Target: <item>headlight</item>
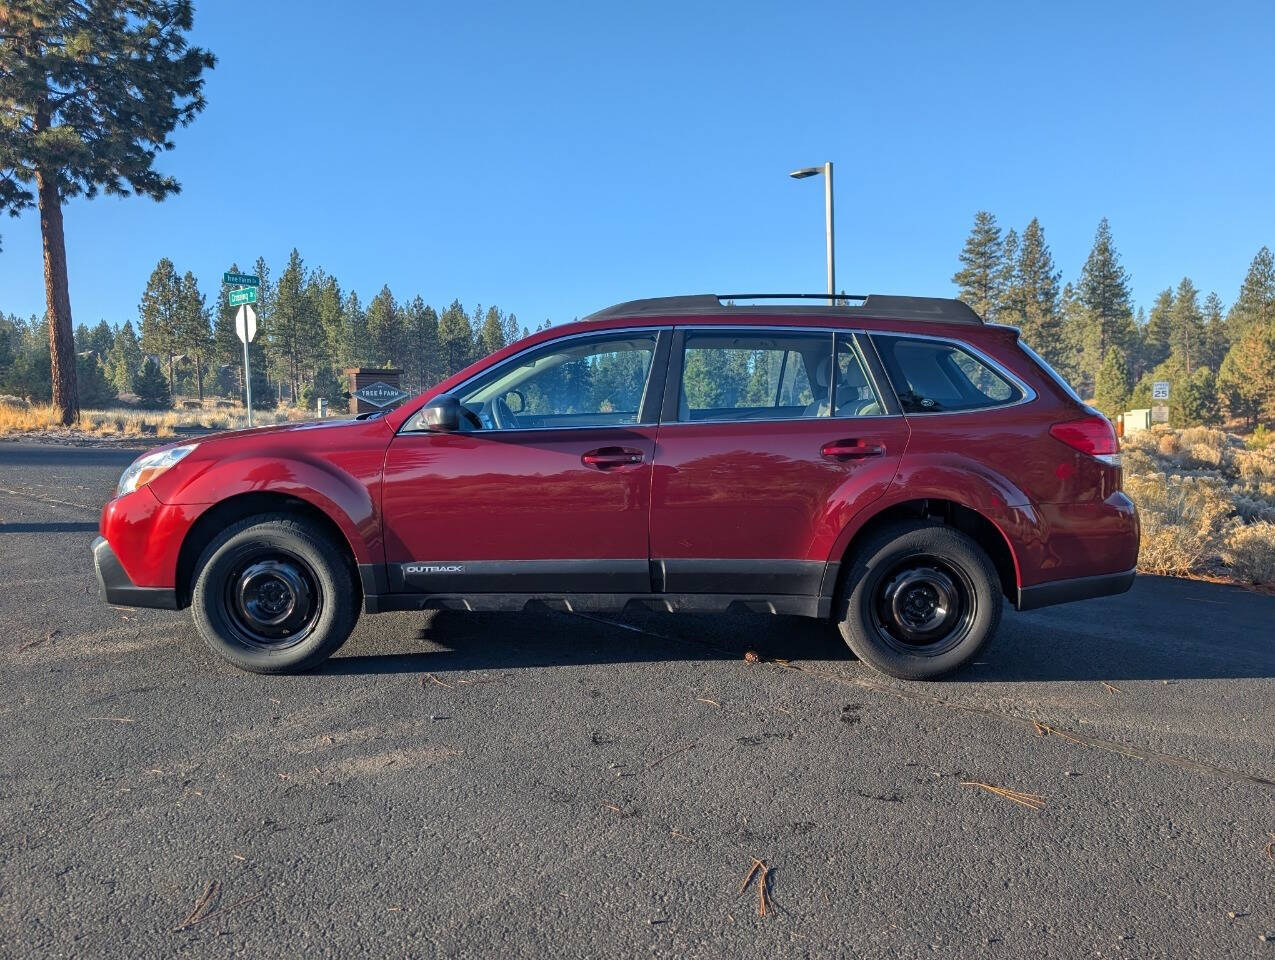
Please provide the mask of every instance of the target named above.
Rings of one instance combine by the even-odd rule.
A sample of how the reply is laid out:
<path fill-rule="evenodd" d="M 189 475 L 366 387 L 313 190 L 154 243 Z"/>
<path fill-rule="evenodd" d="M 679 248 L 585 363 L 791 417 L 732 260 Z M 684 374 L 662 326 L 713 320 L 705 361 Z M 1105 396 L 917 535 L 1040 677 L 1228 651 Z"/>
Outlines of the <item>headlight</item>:
<path fill-rule="evenodd" d="M 117 487 L 116 497 L 130 493 L 152 481 L 183 459 L 195 449 L 198 444 L 191 444 L 166 449 L 143 455 L 132 463 L 123 473 Z"/>

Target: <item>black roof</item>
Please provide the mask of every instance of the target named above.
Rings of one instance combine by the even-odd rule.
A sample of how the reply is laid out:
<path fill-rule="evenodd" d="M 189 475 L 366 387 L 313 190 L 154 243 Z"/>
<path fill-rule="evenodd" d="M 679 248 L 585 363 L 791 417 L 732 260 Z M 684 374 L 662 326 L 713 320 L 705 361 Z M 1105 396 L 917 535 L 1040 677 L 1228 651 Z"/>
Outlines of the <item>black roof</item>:
<path fill-rule="evenodd" d="M 829 295 L 823 294 L 704 294 L 643 299 L 616 304 L 584 317 L 586 321 L 608 318 L 650 315 L 733 315 L 742 314 L 856 317 L 971 324 L 983 324 L 982 318 L 969 306 L 958 299 L 880 295 L 837 295 L 837 305 L 826 304 Z M 743 304 L 736 302 L 749 300 L 790 300 L 813 301 L 809 303 Z"/>

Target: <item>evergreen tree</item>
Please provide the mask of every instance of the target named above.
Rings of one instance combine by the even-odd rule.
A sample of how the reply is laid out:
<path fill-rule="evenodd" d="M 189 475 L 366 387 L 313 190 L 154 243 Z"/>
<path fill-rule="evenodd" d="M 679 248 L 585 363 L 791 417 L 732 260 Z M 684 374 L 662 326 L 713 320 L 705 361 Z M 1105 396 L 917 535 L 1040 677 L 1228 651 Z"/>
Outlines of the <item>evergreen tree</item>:
<path fill-rule="evenodd" d="M 1225 356 L 1218 374 L 1218 391 L 1230 416 L 1243 418 L 1251 425 L 1256 425 L 1260 419 L 1275 419 L 1275 330 L 1264 328 L 1263 324 L 1250 319 L 1241 335 L 1235 340 Z"/>
<path fill-rule="evenodd" d="M 316 269 L 307 290 L 323 337 L 325 360 L 339 370 L 349 364 L 352 351 L 347 340 L 348 333 L 341 291 L 336 278 Z"/>
<path fill-rule="evenodd" d="M 132 392 L 134 381 L 142 365 L 142 352 L 131 321 L 126 321 L 115 337 L 108 355 L 107 364 L 107 372 L 118 394 Z"/>
<path fill-rule="evenodd" d="M 179 333 L 179 313 L 180 283 L 172 262 L 166 258 L 161 258 L 150 277 L 139 305 L 139 314 L 141 321 L 141 344 L 144 350 L 166 359 L 170 395 L 175 387 L 174 358 L 181 348 Z"/>
<path fill-rule="evenodd" d="M 1189 278 L 1183 277 L 1174 296 L 1170 339 L 1171 353 L 1177 356 L 1187 378 L 1191 377 L 1192 372 L 1200 365 L 1204 349 L 1204 323 L 1198 300 L 1198 292 Z"/>
<path fill-rule="evenodd" d="M 439 352 L 442 363 L 441 376 L 446 377 L 464 368 L 473 360 L 474 348 L 473 330 L 463 307 L 458 300 L 454 300 L 439 318 L 438 329 Z"/>
<path fill-rule="evenodd" d="M 299 397 L 301 386 L 323 343 L 318 316 L 313 299 L 306 294 L 308 276 L 298 251 L 294 248 L 291 252 L 288 263 L 274 287 L 265 343 L 269 359 L 278 379 L 289 384 L 291 401 L 295 405 Z"/>
<path fill-rule="evenodd" d="M 1269 329 L 1275 329 L 1275 256 L 1268 247 L 1263 246 L 1251 263 L 1237 299 L 1231 310 L 1228 321 L 1231 337 L 1238 340 L 1252 324 L 1261 325 Z"/>
<path fill-rule="evenodd" d="M 64 425 L 70 425 L 79 414 L 62 206 L 69 197 L 136 193 L 160 200 L 179 189 L 178 182 L 152 169 L 156 154 L 173 146 L 168 137 L 177 126 L 190 123 L 203 107 L 203 72 L 216 63 L 211 54 L 186 42 L 193 21 L 191 0 L 115 0 L 109 3 L 25 0 L 0 6 L 0 208 L 13 214 L 38 205 L 43 249 L 53 402 Z"/>
<path fill-rule="evenodd" d="M 73 335 L 73 341 L 75 349 L 77 353 L 91 349 L 89 345 L 90 333 L 88 327 L 83 324 L 80 324 L 75 327 Z"/>
<path fill-rule="evenodd" d="M 149 409 L 166 409 L 171 407 L 171 396 L 168 382 L 160 368 L 152 357 L 147 357 L 134 382 L 133 389 L 143 407 Z"/>
<path fill-rule="evenodd" d="M 1056 270 L 1051 252 L 1038 219 L 1033 218 L 1024 230 L 1017 252 L 1017 258 L 1012 274 L 1012 285 L 1006 292 L 1008 314 L 1004 321 L 1020 328 L 1024 340 L 1053 366 L 1061 370 L 1071 352 L 1063 327 L 1063 316 L 1060 303 L 1060 271 Z"/>
<path fill-rule="evenodd" d="M 367 335 L 372 351 L 371 362 L 377 366 L 394 366 L 403 353 L 404 333 L 401 313 L 388 286 L 384 286 L 368 304 L 366 313 Z"/>
<path fill-rule="evenodd" d="M 1216 424 L 1220 418 L 1220 410 L 1215 374 L 1206 366 L 1201 365 L 1196 368 L 1177 389 L 1171 392 L 1170 415 L 1170 425 L 1181 427 Z"/>
<path fill-rule="evenodd" d="M 114 342 L 115 332 L 103 318 L 90 332 L 88 338 L 88 348 L 96 352 L 103 361 L 107 357 Z"/>
<path fill-rule="evenodd" d="M 204 370 L 214 349 L 213 333 L 204 296 L 200 293 L 195 276 L 188 270 L 179 282 L 176 327 L 177 340 L 185 353 L 194 362 L 197 382 L 197 394 L 201 404 L 204 399 Z"/>
<path fill-rule="evenodd" d="M 959 288 L 959 297 L 969 305 L 987 322 L 995 321 L 1001 297 L 1003 245 L 999 226 L 994 215 L 986 211 L 978 211 L 971 231 L 959 256 L 962 267 L 951 279 Z"/>
<path fill-rule="evenodd" d="M 1120 347 L 1111 347 L 1096 377 L 1094 405 L 1112 420 L 1124 410 L 1129 398 L 1129 371 L 1126 355 Z"/>
<path fill-rule="evenodd" d="M 419 392 L 441 380 L 441 371 L 439 365 L 438 316 L 434 309 L 423 302 L 422 297 L 416 296 L 404 309 L 404 322 L 406 342 L 406 350 L 403 360 L 405 388 L 413 392 Z"/>
<path fill-rule="evenodd" d="M 1204 341 L 1203 362 L 1213 370 L 1217 371 L 1229 345 L 1229 339 L 1223 304 L 1216 292 L 1210 292 L 1204 302 L 1203 310 L 1204 328 Z"/>
<path fill-rule="evenodd" d="M 1119 347 L 1127 354 L 1136 344 L 1137 337 L 1130 298 L 1128 274 L 1122 266 L 1113 244 L 1108 220 L 1103 217 L 1097 229 L 1094 245 L 1084 266 L 1076 290 L 1076 295 L 1082 318 L 1082 368 L 1094 377 L 1111 347 Z"/>
<path fill-rule="evenodd" d="M 496 306 L 492 306 L 486 312 L 478 339 L 479 353 L 485 356 L 496 352 L 506 346 L 505 329 L 502 315 Z"/>
<path fill-rule="evenodd" d="M 1143 331 L 1141 357 L 1141 367 L 1145 370 L 1154 369 L 1170 356 L 1174 308 L 1174 297 L 1172 288 L 1167 288 L 1158 294 Z"/>
<path fill-rule="evenodd" d="M 504 314 L 502 321 L 502 327 L 505 345 L 509 345 L 519 340 L 522 335 L 517 320 L 516 315 L 512 313 Z"/>
<path fill-rule="evenodd" d="M 118 391 L 95 351 L 87 351 L 77 357 L 77 376 L 81 402 L 84 408 L 99 409 L 107 407 L 114 403 L 118 396 Z"/>
<path fill-rule="evenodd" d="M 212 357 L 215 364 L 227 368 L 229 381 L 226 385 L 231 391 L 229 395 L 236 395 L 242 397 L 242 345 L 236 333 L 235 318 L 238 307 L 232 307 L 229 302 L 229 287 L 224 284 L 220 286 L 214 311 Z M 237 263 L 232 263 L 226 272 L 241 273 Z"/>

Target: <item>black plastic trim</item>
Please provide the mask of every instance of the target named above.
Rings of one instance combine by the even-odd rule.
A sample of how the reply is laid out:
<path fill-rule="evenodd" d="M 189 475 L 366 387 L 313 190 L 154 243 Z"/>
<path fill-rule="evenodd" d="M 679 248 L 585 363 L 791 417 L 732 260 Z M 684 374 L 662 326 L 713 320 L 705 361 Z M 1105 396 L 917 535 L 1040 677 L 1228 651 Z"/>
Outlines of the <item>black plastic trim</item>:
<path fill-rule="evenodd" d="M 614 613 L 633 608 L 666 612 L 747 612 L 815 617 L 822 616 L 820 598 L 812 596 L 725 594 L 578 593 L 458 593 L 366 595 L 364 602 L 365 613 L 397 611 L 440 609 L 480 612 L 518 612 L 529 609 L 549 609 L 569 612 Z"/>
<path fill-rule="evenodd" d="M 802 316 L 863 317 L 972 325 L 982 325 L 983 321 L 971 307 L 957 299 L 882 295 L 837 295 L 838 299 L 863 301 L 859 304 L 779 304 L 747 305 L 728 302 L 734 300 L 785 299 L 827 300 L 826 294 L 703 294 L 642 299 L 616 304 L 583 317 L 585 322 L 618 317 L 701 315 L 795 315 Z"/>
<path fill-rule="evenodd" d="M 179 607 L 176 588 L 142 587 L 135 585 L 120 563 L 108 541 L 99 535 L 92 544 L 95 572 L 99 587 L 99 596 L 110 605 L 175 610 Z"/>
<path fill-rule="evenodd" d="M 1135 578 L 1136 569 L 1131 569 L 1123 572 L 1054 581 L 1027 587 L 1020 587 L 1016 606 L 1021 612 L 1052 605 L 1105 596 L 1124 594 L 1130 589 Z"/>
<path fill-rule="evenodd" d="M 821 561 L 777 559 L 695 559 L 658 559 L 651 563 L 660 569 L 657 579 L 667 593 L 686 594 L 712 594 L 801 595 L 815 596 L 819 594 L 827 565 Z"/>
<path fill-rule="evenodd" d="M 557 593 L 645 593 L 651 590 L 650 569 L 646 559 L 581 559 L 494 561 L 419 561 L 388 565 L 389 588 L 392 593 L 461 594 L 469 595 L 488 592 L 519 593 L 542 591 Z"/>

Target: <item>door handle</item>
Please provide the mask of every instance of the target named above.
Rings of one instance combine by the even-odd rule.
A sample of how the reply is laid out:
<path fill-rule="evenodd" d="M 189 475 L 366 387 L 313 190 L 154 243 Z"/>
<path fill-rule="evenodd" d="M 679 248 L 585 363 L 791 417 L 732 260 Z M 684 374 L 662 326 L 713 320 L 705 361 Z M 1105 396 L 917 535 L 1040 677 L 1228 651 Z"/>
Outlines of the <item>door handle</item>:
<path fill-rule="evenodd" d="M 642 451 L 627 448 L 615 447 L 605 447 L 586 452 L 581 456 L 581 460 L 584 465 L 601 470 L 606 470 L 639 464 L 644 461 L 644 455 Z"/>
<path fill-rule="evenodd" d="M 882 444 L 852 439 L 842 439 L 825 443 L 821 448 L 821 454 L 824 458 L 841 461 L 871 457 L 882 456 L 885 452 L 885 448 Z"/>

